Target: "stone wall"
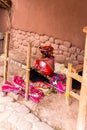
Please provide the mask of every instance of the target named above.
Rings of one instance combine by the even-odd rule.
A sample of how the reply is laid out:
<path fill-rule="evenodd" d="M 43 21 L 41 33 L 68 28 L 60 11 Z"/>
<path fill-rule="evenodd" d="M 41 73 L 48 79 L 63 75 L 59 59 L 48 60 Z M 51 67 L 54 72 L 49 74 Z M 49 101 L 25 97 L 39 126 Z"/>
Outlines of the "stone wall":
<path fill-rule="evenodd" d="M 53 45 L 54 51 L 55 62 L 67 64 L 67 63 L 71 63 L 75 65 L 78 64 L 78 60 L 79 62 L 83 62 L 84 56 L 84 50 L 81 50 L 81 49 L 77 47 L 72 45 L 72 43 L 68 41 L 62 40 L 61 39 L 50 36 L 48 36 L 44 34 L 39 34 L 34 32 L 30 32 L 26 31 L 26 32 L 22 30 L 12 28 L 11 31 L 11 38 L 10 47 L 14 49 L 18 50 L 18 52 L 22 53 L 22 55 L 26 57 L 27 49 L 27 43 L 30 42 L 31 44 L 31 57 L 32 63 L 31 61 L 32 65 L 36 59 L 39 58 L 40 53 L 38 49 L 38 46 L 43 45 L 50 45 L 51 43 L 52 47 Z"/>

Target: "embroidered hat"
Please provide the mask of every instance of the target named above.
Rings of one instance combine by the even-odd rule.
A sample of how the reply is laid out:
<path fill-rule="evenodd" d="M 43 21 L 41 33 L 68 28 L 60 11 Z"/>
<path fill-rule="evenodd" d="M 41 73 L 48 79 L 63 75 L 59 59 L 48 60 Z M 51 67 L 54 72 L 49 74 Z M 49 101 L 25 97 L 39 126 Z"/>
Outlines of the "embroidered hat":
<path fill-rule="evenodd" d="M 44 56 L 50 56 L 48 57 L 53 56 L 53 52 L 54 48 L 50 45 L 48 46 L 40 46 L 39 48 L 42 54 L 46 55 Z"/>

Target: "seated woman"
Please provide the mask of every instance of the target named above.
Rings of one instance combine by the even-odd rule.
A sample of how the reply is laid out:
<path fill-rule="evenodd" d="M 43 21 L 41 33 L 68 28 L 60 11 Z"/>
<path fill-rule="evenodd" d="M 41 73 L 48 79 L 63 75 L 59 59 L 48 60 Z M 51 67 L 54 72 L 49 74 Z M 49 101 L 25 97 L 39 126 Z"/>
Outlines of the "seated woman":
<path fill-rule="evenodd" d="M 30 75 L 30 80 L 34 82 L 37 81 L 44 81 L 49 82 L 49 78 L 48 80 L 47 76 L 51 77 L 53 75 L 54 71 L 54 62 L 53 51 L 53 47 L 51 46 L 40 46 L 39 49 L 41 53 L 41 58 L 36 60 L 34 67 L 34 69 L 31 68 Z"/>

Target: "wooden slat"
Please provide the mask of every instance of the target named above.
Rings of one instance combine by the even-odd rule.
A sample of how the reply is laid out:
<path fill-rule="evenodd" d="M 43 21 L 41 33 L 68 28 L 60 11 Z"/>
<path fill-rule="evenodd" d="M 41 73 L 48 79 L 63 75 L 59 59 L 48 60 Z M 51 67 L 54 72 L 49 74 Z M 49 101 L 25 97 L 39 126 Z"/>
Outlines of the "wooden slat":
<path fill-rule="evenodd" d="M 8 61 L 9 63 L 13 63 L 13 64 L 18 66 L 21 67 L 21 68 L 29 71 L 30 69 L 27 68 L 27 66 L 18 61 L 15 60 L 8 57 L 6 59 L 4 55 L 1 55 L 0 57 L 4 60 Z"/>
<path fill-rule="evenodd" d="M 70 96 L 74 97 L 75 99 L 80 100 L 80 95 L 79 95 L 76 93 L 72 91 L 70 91 Z"/>
<path fill-rule="evenodd" d="M 87 34 L 87 26 L 83 28 L 83 32 L 86 32 Z"/>
<path fill-rule="evenodd" d="M 72 66 L 72 72 L 77 73 L 82 71 L 83 69 L 83 64 L 79 64 L 75 66 Z"/>
<path fill-rule="evenodd" d="M 29 96 L 29 87 L 30 79 L 29 81 L 30 77 L 30 71 L 28 70 L 26 70 L 26 83 L 25 96 L 25 100 L 28 100 Z M 28 43 L 27 56 L 27 67 L 29 70 L 31 65 L 30 64 L 31 49 L 31 45 L 32 44 Z"/>
<path fill-rule="evenodd" d="M 70 64 L 68 64 L 68 69 L 66 77 L 67 76 L 66 80 L 67 78 L 66 85 L 66 103 L 69 104 L 70 104 L 70 96 L 71 96 L 77 99 L 78 101 L 80 97 L 80 96 L 72 91 L 72 79 L 74 79 L 82 83 L 82 76 L 80 76 L 77 72 L 76 74 L 77 71 L 72 72 L 73 70 L 72 69 L 72 65 Z M 78 69 L 79 71 L 79 68 Z"/>
<path fill-rule="evenodd" d="M 0 7 L 2 8 L 6 8 L 6 4 L 5 6 L 0 0 Z"/>
<path fill-rule="evenodd" d="M 70 92 L 72 89 L 72 79 L 67 73 L 67 77 L 66 80 L 67 78 L 66 83 L 66 104 L 68 104 L 69 106 L 70 102 Z M 70 64 L 68 64 L 68 73 L 70 73 L 72 69 L 72 65 Z"/>
<path fill-rule="evenodd" d="M 10 37 L 10 33 L 7 32 L 5 38 L 5 59 L 7 59 L 7 58 L 9 54 L 8 55 L 9 49 L 9 45 Z M 4 60 L 4 82 L 7 81 L 7 77 L 8 67 L 8 61 Z"/>
<path fill-rule="evenodd" d="M 6 8 L 10 8 L 11 6 L 11 0 L 0 0 L 0 3 L 1 7 Z"/>
<path fill-rule="evenodd" d="M 87 27 L 82 30 L 85 32 L 86 32 L 86 36 L 85 47 L 85 52 L 84 55 L 85 53 L 84 58 L 83 75 L 83 78 L 81 88 L 80 96 L 79 109 L 78 115 L 77 126 L 77 130 L 86 130 L 86 122 L 87 108 L 87 59 L 86 61 L 87 57 Z"/>
<path fill-rule="evenodd" d="M 77 73 L 69 72 L 68 71 L 68 75 L 74 79 L 80 82 L 82 82 L 82 76 L 78 75 Z"/>

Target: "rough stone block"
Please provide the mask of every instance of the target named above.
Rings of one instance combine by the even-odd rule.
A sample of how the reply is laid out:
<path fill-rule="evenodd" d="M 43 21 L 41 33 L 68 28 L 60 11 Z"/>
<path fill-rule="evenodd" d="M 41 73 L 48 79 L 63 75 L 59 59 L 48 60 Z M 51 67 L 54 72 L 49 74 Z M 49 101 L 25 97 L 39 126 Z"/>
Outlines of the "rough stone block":
<path fill-rule="evenodd" d="M 59 49 L 63 50 L 64 51 L 68 51 L 68 48 L 64 45 L 59 45 Z"/>
<path fill-rule="evenodd" d="M 53 55 L 58 55 L 58 50 L 54 50 L 53 53 Z"/>
<path fill-rule="evenodd" d="M 76 51 L 77 54 L 81 53 L 80 52 L 80 48 L 77 48 Z"/>
<path fill-rule="evenodd" d="M 58 54 L 63 54 L 63 51 L 59 49 L 58 52 Z"/>
<path fill-rule="evenodd" d="M 71 54 L 70 59 L 72 60 L 76 60 L 76 56 L 73 54 Z"/>
<path fill-rule="evenodd" d="M 20 48 L 22 53 L 25 52 L 27 52 L 27 46 L 25 46 L 22 45 L 18 47 Z"/>
<path fill-rule="evenodd" d="M 70 57 L 66 57 L 66 60 L 67 62 L 70 61 Z"/>
<path fill-rule="evenodd" d="M 66 58 L 64 55 L 57 55 L 56 57 L 55 55 L 55 60 L 60 63 L 64 63 Z"/>
<path fill-rule="evenodd" d="M 70 48 L 72 44 L 71 42 L 66 41 L 65 40 L 63 44 L 67 47 Z"/>
<path fill-rule="evenodd" d="M 65 55 L 67 57 L 71 56 L 70 55 L 70 53 L 65 51 L 64 50 L 63 55 Z"/>
<path fill-rule="evenodd" d="M 40 42 L 44 43 L 42 42 L 44 42 L 43 37 L 44 36 L 40 36 Z"/>
<path fill-rule="evenodd" d="M 34 47 L 38 47 L 40 43 L 39 40 L 35 40 L 33 43 Z"/>
<path fill-rule="evenodd" d="M 25 38 L 26 40 L 28 36 L 26 32 Z"/>
<path fill-rule="evenodd" d="M 20 39 L 20 44 L 22 42 L 23 47 L 24 46 L 28 46 L 26 45 L 28 44 L 26 40 L 27 39 L 21 41 L 21 40 Z"/>
<path fill-rule="evenodd" d="M 25 35 L 26 33 L 27 32 L 21 31 L 22 35 Z"/>
<path fill-rule="evenodd" d="M 45 43 L 40 43 L 40 46 L 45 46 Z"/>
<path fill-rule="evenodd" d="M 30 36 L 29 39 L 30 43 L 31 42 L 35 41 L 35 37 L 34 36 Z"/>
<path fill-rule="evenodd" d="M 54 42 L 54 38 L 52 37 L 50 37 L 49 40 L 52 44 Z"/>
<path fill-rule="evenodd" d="M 84 51 L 83 49 L 80 53 L 80 54 L 84 56 Z"/>
<path fill-rule="evenodd" d="M 31 36 L 28 36 L 27 39 L 27 41 L 31 42 L 30 39 Z"/>
<path fill-rule="evenodd" d="M 82 55 L 78 55 L 77 58 L 77 60 L 83 62 L 84 60 L 84 56 Z"/>
<path fill-rule="evenodd" d="M 51 45 L 51 42 L 49 41 L 47 41 L 45 42 L 46 46 L 47 46 Z"/>
<path fill-rule="evenodd" d="M 32 52 L 30 53 L 35 54 L 36 54 L 37 50 L 35 47 L 32 47 Z"/>
<path fill-rule="evenodd" d="M 49 40 L 49 37 L 46 35 L 44 35 L 43 38 L 45 41 Z"/>
<path fill-rule="evenodd" d="M 77 60 L 73 60 L 72 63 L 73 65 L 77 65 L 78 63 L 78 61 Z"/>
<path fill-rule="evenodd" d="M 18 34 L 22 34 L 23 31 L 19 30 L 18 31 L 17 30 Z"/>
<path fill-rule="evenodd" d="M 31 36 L 31 33 L 29 32 L 27 32 L 27 36 Z"/>
<path fill-rule="evenodd" d="M 25 36 L 21 34 L 19 36 L 19 40 L 25 40 Z"/>
<path fill-rule="evenodd" d="M 15 29 L 12 28 L 11 31 L 11 33 L 15 33 Z"/>
<path fill-rule="evenodd" d="M 57 39 L 55 39 L 55 44 L 63 44 L 63 40 Z"/>
<path fill-rule="evenodd" d="M 54 49 L 54 50 L 58 50 L 58 45 L 56 44 L 51 44 Z"/>
<path fill-rule="evenodd" d="M 34 32 L 30 32 L 31 36 L 35 37 L 35 33 Z"/>
<path fill-rule="evenodd" d="M 44 36 L 40 36 L 40 42 L 45 42 L 49 40 L 49 37 L 45 35 Z"/>
<path fill-rule="evenodd" d="M 71 53 L 75 53 L 76 51 L 76 47 L 72 47 L 70 48 L 69 49 L 70 54 Z"/>
<path fill-rule="evenodd" d="M 38 40 L 40 39 L 40 36 L 37 34 L 35 34 L 35 39 Z"/>

